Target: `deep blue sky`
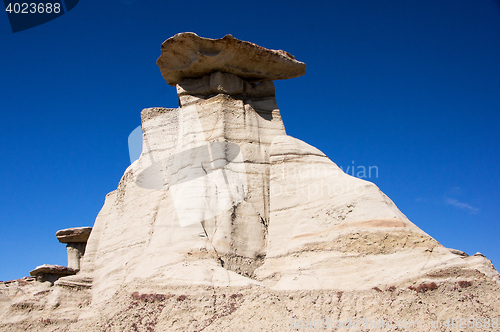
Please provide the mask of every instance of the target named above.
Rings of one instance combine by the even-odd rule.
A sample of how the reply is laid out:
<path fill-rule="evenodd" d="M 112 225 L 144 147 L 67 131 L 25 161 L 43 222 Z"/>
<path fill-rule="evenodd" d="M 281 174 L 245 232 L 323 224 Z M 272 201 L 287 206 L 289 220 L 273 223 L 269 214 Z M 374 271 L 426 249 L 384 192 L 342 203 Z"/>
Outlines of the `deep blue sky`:
<path fill-rule="evenodd" d="M 269 48 L 286 50 L 308 65 L 306 76 L 276 83 L 277 99 L 288 134 L 303 140 L 325 152 L 338 166 L 377 166 L 380 174 L 369 179 L 377 184 L 414 223 L 445 246 L 463 250 L 470 254 L 480 251 L 500 267 L 499 232 L 500 194 L 500 2 L 493 0 L 332 1 L 322 3 L 309 1 L 253 2 L 192 1 L 110 0 L 101 2 L 81 0 L 74 9 L 56 20 L 23 32 L 12 34 L 6 13 L 0 15 L 0 105 L 2 120 L 0 135 L 0 227 L 0 280 L 20 278 L 42 263 L 67 265 L 65 245 L 58 243 L 54 232 L 67 227 L 92 226 L 107 193 L 115 189 L 126 167 L 130 164 L 127 143 L 128 134 L 140 124 L 140 110 L 154 106 L 177 107 L 176 89 L 167 85 L 155 63 L 163 41 L 178 32 L 192 31 L 203 37 L 220 38 L 227 34 Z"/>

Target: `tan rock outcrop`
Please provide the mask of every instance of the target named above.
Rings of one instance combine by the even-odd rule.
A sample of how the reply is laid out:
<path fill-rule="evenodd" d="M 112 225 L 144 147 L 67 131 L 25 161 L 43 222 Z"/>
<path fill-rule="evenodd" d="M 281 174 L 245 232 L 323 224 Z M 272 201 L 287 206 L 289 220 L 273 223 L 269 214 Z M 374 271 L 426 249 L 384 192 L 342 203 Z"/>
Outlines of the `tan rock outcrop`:
<path fill-rule="evenodd" d="M 157 63 L 167 83 L 174 86 L 185 78 L 198 78 L 217 71 L 233 74 L 250 82 L 270 81 L 280 79 L 294 78 L 305 74 L 306 65 L 298 61 L 289 53 L 281 50 L 270 50 L 249 42 L 239 40 L 229 35 L 219 39 L 202 38 L 193 33 L 180 33 L 166 40 L 161 47 L 161 55 L 158 59 Z"/>
<path fill-rule="evenodd" d="M 76 227 L 74 228 L 69 228 L 57 231 L 56 234 L 57 239 L 62 243 L 75 243 L 79 242 L 82 243 L 86 243 L 89 237 L 93 227 Z"/>
<path fill-rule="evenodd" d="M 250 278 L 255 269 L 262 264 L 266 251 L 269 204 L 269 150 L 274 137 L 286 134 L 274 96 L 273 82 L 255 84 L 249 83 L 231 74 L 213 73 L 208 78 L 223 77 L 217 84 L 226 92 L 236 85 L 247 87 L 247 91 L 259 91 L 257 86 L 265 84 L 266 97 L 247 97 L 238 100 L 227 94 L 196 97 L 196 102 L 185 105 L 178 109 L 153 108 L 142 111 L 143 127 L 143 154 L 126 172 L 116 192 L 107 199 L 104 209 L 108 217 L 99 216 L 88 242 L 88 256 L 83 259 L 81 275 L 86 275 L 88 269 L 93 271 L 93 291 L 100 295 L 113 293 L 124 283 L 154 278 L 170 284 L 231 285 L 249 285 L 258 283 Z M 187 93 L 192 88 L 183 88 L 181 97 Z M 207 77 L 201 77 L 199 84 L 207 82 Z M 59 283 L 69 279 L 78 282 L 75 278 L 67 278 Z"/>
<path fill-rule="evenodd" d="M 15 330 L 30 328 L 45 329 L 122 331 L 136 329 L 174 331 L 267 331 L 306 328 L 299 323 L 328 317 L 333 323 L 358 318 L 391 322 L 443 320 L 463 317 L 492 318 L 500 316 L 500 308 L 493 305 L 500 294 L 500 276 L 488 259 L 479 253 L 470 257 L 460 251 L 447 249 L 411 222 L 375 184 L 346 174 L 322 152 L 302 141 L 287 135 L 275 98 L 273 80 L 301 76 L 306 66 L 285 52 L 269 50 L 227 36 L 216 41 L 187 33 L 177 35 L 164 42 L 158 64 L 166 81 L 177 88 L 180 108 L 149 108 L 142 111 L 143 148 L 140 158 L 127 168 L 116 190 L 108 194 L 90 234 L 78 274 L 57 279 L 53 288 L 45 289 L 36 282 L 22 285 L 0 284 L 0 328 Z M 60 240 L 73 241 L 78 230 L 58 233 Z M 395 324 L 386 331 L 406 331 Z M 352 330 L 370 330 L 360 325 Z"/>
<path fill-rule="evenodd" d="M 87 241 L 92 231 L 92 227 L 77 227 L 57 231 L 56 234 L 57 239 L 62 243 L 66 243 L 68 262 L 68 267 L 76 270 L 80 270 L 80 262 L 85 253 Z"/>
<path fill-rule="evenodd" d="M 52 285 L 55 281 L 64 276 L 72 275 L 76 274 L 77 270 L 68 267 L 57 265 L 43 264 L 45 265 L 37 266 L 34 270 L 30 271 L 30 275 L 37 278 L 38 281 L 42 282 L 49 281 Z"/>
<path fill-rule="evenodd" d="M 393 284 L 411 280 L 437 269 L 456 267 L 469 268 L 467 262 L 444 247 L 409 221 L 405 215 L 399 211 L 393 202 L 372 183 L 346 174 L 319 150 L 291 136 L 277 136 L 272 142 L 270 154 L 270 218 L 267 250 L 265 262 L 256 272 L 257 279 L 275 289 L 332 289 L 355 290 L 388 287 Z"/>
<path fill-rule="evenodd" d="M 139 287 L 144 284 L 207 286 L 213 287 L 258 285 L 283 290 L 324 289 L 360 290 L 409 282 L 437 269 L 451 268 L 470 269 L 468 261 L 446 249 L 415 225 L 372 183 L 347 175 L 319 150 L 286 134 L 274 94 L 274 84 L 270 81 L 252 83 L 256 78 L 223 71 L 222 63 L 234 68 L 233 58 L 225 56 L 214 62 L 198 62 L 191 73 L 174 79 L 181 106 L 175 109 L 151 108 L 142 111 L 143 151 L 139 159 L 127 169 L 116 191 L 109 195 L 89 240 L 89 256 L 84 258 L 80 275 L 91 281 L 95 301 L 105 300 L 125 285 Z M 247 49 L 248 53 L 237 53 L 240 60 L 257 61 L 249 50 L 255 49 L 273 59 L 282 57 L 273 51 L 265 52 L 253 44 L 236 42 L 232 37 L 208 41 L 189 33 L 173 36 L 163 44 L 159 65 L 168 82 L 171 72 L 165 71 L 167 60 L 192 59 L 187 54 L 203 46 L 208 53 L 222 55 Z M 60 279 L 57 284 L 82 285 L 78 275 Z M 481 266 L 492 276 L 494 270 L 483 261 Z M 282 60 L 299 67 L 290 56 Z M 207 51 L 215 46 L 221 52 Z"/>

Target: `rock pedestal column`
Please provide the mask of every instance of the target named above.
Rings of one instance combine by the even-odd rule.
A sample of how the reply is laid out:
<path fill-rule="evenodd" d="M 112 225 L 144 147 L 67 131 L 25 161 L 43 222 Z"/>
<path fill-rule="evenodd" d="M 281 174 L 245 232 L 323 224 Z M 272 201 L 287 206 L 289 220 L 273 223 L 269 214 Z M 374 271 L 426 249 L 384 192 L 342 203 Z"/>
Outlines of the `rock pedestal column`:
<path fill-rule="evenodd" d="M 89 237 L 93 227 L 79 227 L 75 228 L 71 228 L 60 230 L 55 234 L 60 243 L 66 243 L 67 252 L 68 258 L 68 267 L 76 270 L 80 270 L 80 261 L 83 256 L 85 252 L 85 248 Z"/>

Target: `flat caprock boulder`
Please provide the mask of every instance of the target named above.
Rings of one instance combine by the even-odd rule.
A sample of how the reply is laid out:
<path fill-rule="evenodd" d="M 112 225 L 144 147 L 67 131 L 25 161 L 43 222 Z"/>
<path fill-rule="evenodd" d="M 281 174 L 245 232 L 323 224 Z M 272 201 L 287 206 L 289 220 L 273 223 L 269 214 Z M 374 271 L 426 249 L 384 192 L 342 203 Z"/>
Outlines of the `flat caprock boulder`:
<path fill-rule="evenodd" d="M 34 270 L 30 271 L 30 275 L 37 278 L 36 279 L 41 282 L 45 282 L 47 281 L 52 284 L 60 278 L 62 277 L 76 274 L 79 271 L 72 268 L 67 267 L 58 265 L 42 264 L 44 265 L 37 266 Z"/>
<path fill-rule="evenodd" d="M 76 227 L 74 228 L 69 228 L 57 231 L 56 234 L 57 239 L 62 243 L 68 243 L 87 242 L 88 239 L 92 230 L 92 227 Z"/>
<path fill-rule="evenodd" d="M 34 270 L 30 271 L 30 275 L 32 276 L 36 276 L 40 274 L 51 274 L 60 275 L 62 276 L 76 274 L 77 270 L 67 267 L 58 265 L 42 264 L 44 265 L 37 266 Z"/>
<path fill-rule="evenodd" d="M 267 49 L 250 42 L 238 40 L 231 35 L 227 35 L 220 39 L 203 38 L 191 32 L 178 33 L 161 44 L 161 54 L 157 61 L 163 76 L 169 85 L 174 86 L 185 78 L 198 78 L 218 71 L 233 74 L 252 83 L 299 77 L 305 74 L 306 64 L 296 60 L 294 56 L 285 51 Z"/>

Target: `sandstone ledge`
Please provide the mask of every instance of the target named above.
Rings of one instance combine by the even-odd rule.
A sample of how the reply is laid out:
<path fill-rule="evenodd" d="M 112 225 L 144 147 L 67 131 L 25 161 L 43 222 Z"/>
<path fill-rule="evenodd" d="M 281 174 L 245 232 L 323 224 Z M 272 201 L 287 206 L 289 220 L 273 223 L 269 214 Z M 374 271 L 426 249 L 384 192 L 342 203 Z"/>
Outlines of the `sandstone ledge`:
<path fill-rule="evenodd" d="M 282 50 L 271 50 L 246 41 L 239 40 L 230 35 L 217 39 L 202 38 L 194 33 L 187 32 L 177 34 L 164 42 L 161 46 L 161 54 L 157 61 L 163 76 L 169 85 L 175 86 L 179 82 L 187 78 L 197 78 L 218 71 L 233 74 L 250 82 L 258 82 L 268 80 L 286 79 L 298 77 L 305 74 L 306 65 L 299 61 L 295 60 L 294 56 Z"/>
<path fill-rule="evenodd" d="M 57 239 L 62 243 L 87 242 L 88 239 L 92 230 L 92 227 L 78 227 L 74 228 L 70 228 L 57 231 L 56 234 Z"/>
<path fill-rule="evenodd" d="M 58 265 L 54 265 L 44 264 L 45 265 L 37 266 L 34 270 L 30 271 L 30 276 L 36 276 L 40 274 L 51 274 L 60 275 L 62 276 L 76 274 L 77 270 L 71 268 Z"/>

